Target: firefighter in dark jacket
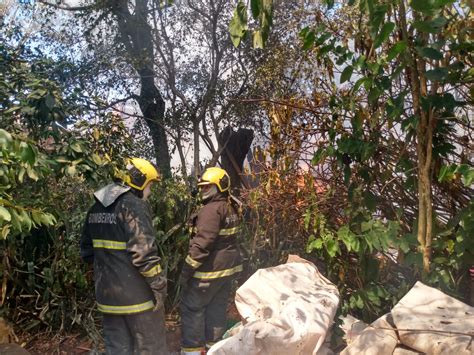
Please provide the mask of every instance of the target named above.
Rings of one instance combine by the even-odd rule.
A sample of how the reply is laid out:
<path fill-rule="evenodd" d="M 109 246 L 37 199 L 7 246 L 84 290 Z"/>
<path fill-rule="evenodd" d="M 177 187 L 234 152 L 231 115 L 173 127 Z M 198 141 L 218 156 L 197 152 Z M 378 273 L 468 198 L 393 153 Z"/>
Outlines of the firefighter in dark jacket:
<path fill-rule="evenodd" d="M 160 179 L 157 169 L 149 161 L 138 158 L 132 158 L 127 165 L 127 175 L 119 182 L 110 184 L 94 193 L 96 201 L 87 214 L 80 245 L 82 259 L 89 263 L 93 263 L 94 269 L 95 291 L 98 310 L 103 313 L 103 328 L 106 353 L 111 355 L 128 354 L 167 354 L 164 318 L 164 304 L 167 280 L 163 275 L 157 250 L 150 207 L 146 201 L 150 194 L 152 184 Z"/>
<path fill-rule="evenodd" d="M 232 281 L 242 270 L 241 258 L 237 240 L 240 221 L 237 207 L 229 195 L 230 181 L 229 177 L 225 170 L 215 167 L 206 169 L 198 185 L 203 204 L 197 215 L 191 222 L 192 230 L 188 253 L 183 268 L 180 281 L 182 285 L 181 304 L 182 354 L 200 354 L 219 340 L 225 331 L 226 321 L 226 311 L 232 289 Z"/>

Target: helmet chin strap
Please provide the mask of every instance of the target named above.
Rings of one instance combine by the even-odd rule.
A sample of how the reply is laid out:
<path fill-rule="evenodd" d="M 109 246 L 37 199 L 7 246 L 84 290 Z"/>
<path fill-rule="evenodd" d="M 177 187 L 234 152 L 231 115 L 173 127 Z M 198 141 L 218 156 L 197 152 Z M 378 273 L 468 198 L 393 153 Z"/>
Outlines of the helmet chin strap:
<path fill-rule="evenodd" d="M 205 201 L 211 198 L 215 195 L 217 194 L 218 190 L 216 185 L 212 184 L 209 188 L 205 190 L 201 190 L 201 197 L 203 201 Z"/>

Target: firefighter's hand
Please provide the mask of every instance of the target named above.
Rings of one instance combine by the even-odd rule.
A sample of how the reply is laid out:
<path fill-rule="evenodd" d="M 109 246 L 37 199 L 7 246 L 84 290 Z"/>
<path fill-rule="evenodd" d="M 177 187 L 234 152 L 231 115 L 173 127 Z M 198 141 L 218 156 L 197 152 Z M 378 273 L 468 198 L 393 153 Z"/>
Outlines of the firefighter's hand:
<path fill-rule="evenodd" d="M 165 300 L 166 298 L 167 282 L 166 278 L 160 275 L 151 277 L 147 277 L 146 280 L 153 294 L 155 301 L 154 311 L 164 307 Z"/>
<path fill-rule="evenodd" d="M 155 305 L 153 309 L 153 311 L 157 311 L 161 309 L 165 310 L 164 309 L 164 305 L 166 296 L 166 291 L 164 290 L 153 290 L 153 292 L 155 300 Z"/>

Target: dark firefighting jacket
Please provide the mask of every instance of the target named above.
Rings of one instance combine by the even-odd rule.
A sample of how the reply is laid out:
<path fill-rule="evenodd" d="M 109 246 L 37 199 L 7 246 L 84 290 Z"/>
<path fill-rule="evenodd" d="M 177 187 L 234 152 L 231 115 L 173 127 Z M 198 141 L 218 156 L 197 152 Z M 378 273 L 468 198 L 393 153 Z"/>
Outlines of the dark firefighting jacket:
<path fill-rule="evenodd" d="M 242 262 L 237 238 L 239 234 L 240 219 L 237 210 L 229 200 L 228 196 L 220 194 L 216 194 L 211 200 L 201 207 L 196 217 L 192 218 L 191 225 L 191 235 L 188 254 L 186 258 L 182 273 L 184 278 L 192 277 L 203 280 L 211 280 L 231 276 L 242 271 Z"/>
<path fill-rule="evenodd" d="M 99 311 L 109 314 L 131 314 L 143 312 L 154 308 L 154 290 L 166 290 L 166 278 L 162 276 L 162 272 L 156 246 L 150 208 L 147 202 L 139 198 L 131 192 L 130 188 L 116 184 L 110 184 L 95 193 L 96 202 L 89 211 L 86 218 L 80 245 L 82 258 L 87 261 L 93 261 L 96 299 Z"/>

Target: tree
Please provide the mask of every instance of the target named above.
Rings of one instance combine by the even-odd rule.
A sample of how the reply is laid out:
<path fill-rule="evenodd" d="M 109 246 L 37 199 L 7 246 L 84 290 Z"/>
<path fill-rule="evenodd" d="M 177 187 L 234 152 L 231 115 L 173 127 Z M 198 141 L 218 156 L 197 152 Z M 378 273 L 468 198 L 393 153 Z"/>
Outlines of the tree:
<path fill-rule="evenodd" d="M 446 2 L 394 2 L 362 1 L 345 5 L 303 5 L 300 9 L 306 16 L 299 30 L 300 51 L 305 57 L 293 82 L 300 83 L 305 90 L 284 92 L 292 86 L 284 80 L 275 81 L 283 90 L 245 102 L 260 102 L 268 111 L 268 123 L 264 127 L 272 141 L 267 160 L 260 175 L 264 186 L 252 195 L 251 203 L 261 206 L 260 223 L 255 233 L 266 236 L 276 250 L 297 245 L 299 238 L 308 238 L 308 248 L 325 259 L 329 272 L 348 292 L 346 307 L 362 309 L 367 314 L 380 312 L 382 303 L 388 299 L 387 292 L 396 293 L 396 287 L 419 277 L 442 288 L 457 292 L 463 289 L 459 285 L 467 279 L 467 264 L 474 251 L 474 244 L 464 237 L 472 228 L 470 223 L 473 165 L 468 143 L 472 134 L 469 117 L 472 106 L 468 85 L 472 82 L 471 59 L 467 54 L 471 47 L 464 32 L 469 11 L 465 3 L 454 6 Z M 384 272 L 376 252 L 387 253 L 390 248 L 398 248 L 398 264 L 385 260 L 404 276 L 395 279 L 388 269 Z M 294 48 L 294 32 L 288 31 L 278 37 L 287 57 Z M 313 82 L 304 75 L 308 66 L 318 77 Z M 259 68 L 268 76 L 272 73 L 271 65 Z M 282 67 L 295 68 L 283 58 Z M 278 8 L 275 4 L 274 21 L 278 23 Z M 271 32 L 266 45 L 270 47 L 274 38 Z M 302 165 L 309 171 L 295 173 Z M 274 82 L 262 80 L 264 84 L 276 86 Z M 380 281 L 390 276 L 390 284 Z"/>
<path fill-rule="evenodd" d="M 96 84 L 125 88 L 132 83 L 122 98 L 112 102 L 136 99 L 152 136 L 158 158 L 166 169 L 164 161 L 169 161 L 167 145 L 178 151 L 182 164 L 182 173 L 187 175 L 184 148 L 191 141 L 194 149 L 194 171 L 198 175 L 200 163 L 200 142 L 204 143 L 212 155 L 210 163 L 215 165 L 223 147 L 215 139 L 224 125 L 232 121 L 239 124 L 239 120 L 233 107 L 235 102 L 230 99 L 242 95 L 248 85 L 251 69 L 240 52 L 235 52 L 226 33 L 226 25 L 231 12 L 230 3 L 223 1 L 194 1 L 164 6 L 160 2 L 143 0 L 135 3 L 125 1 L 85 5 L 78 7 L 68 7 L 41 1 L 55 9 L 67 10 L 74 13 L 74 19 L 79 19 L 88 43 L 88 52 L 95 53 L 89 61 L 97 63 L 93 72 L 115 78 L 111 81 L 106 79 Z M 133 81 L 125 79 L 130 68 L 140 76 L 137 90 Z M 108 68 L 104 63 L 115 62 L 115 68 Z M 72 37 L 73 33 L 68 34 L 65 27 L 66 34 L 62 37 Z M 87 79 L 90 83 L 95 79 L 93 75 Z M 117 71 L 118 66 L 124 70 L 122 74 Z M 169 111 L 165 114 L 165 101 Z M 81 53 L 84 58 L 90 55 Z M 105 31 L 109 36 L 102 36 Z"/>
<path fill-rule="evenodd" d="M 131 98 L 136 100 L 141 110 L 144 119 L 149 129 L 154 146 L 156 162 L 164 176 L 170 176 L 170 158 L 165 128 L 165 103 L 161 93 L 155 84 L 156 70 L 154 66 L 155 46 L 153 39 L 152 28 L 148 22 L 151 9 L 162 6 L 160 2 L 141 0 L 137 1 L 132 4 L 128 1 L 124 0 L 118 2 L 114 1 L 96 2 L 84 6 L 72 7 L 57 5 L 47 1 L 39 1 L 43 4 L 58 10 L 71 11 L 76 13 L 76 19 L 82 20 L 82 27 L 86 38 L 91 44 L 99 58 L 105 56 L 110 58 L 110 53 L 101 51 L 105 46 L 115 55 L 114 60 L 121 56 L 127 65 L 138 75 L 139 81 L 138 93 L 128 89 L 128 96 L 118 101 L 126 101 Z M 104 24 L 110 26 L 105 30 L 112 36 L 112 40 L 101 37 Z"/>
<path fill-rule="evenodd" d="M 50 75 L 54 67 L 63 65 L 34 52 L 24 43 L 17 47 L 11 45 L 12 38 L 5 36 L 0 47 L 0 155 L 3 161 L 0 170 L 0 251 L 2 258 L 0 269 L 2 288 L 0 299 L 4 316 L 12 320 L 16 326 L 25 329 L 43 328 L 65 330 L 79 323 L 93 336 L 97 335 L 93 314 L 88 311 L 94 305 L 77 246 L 77 237 L 80 232 L 87 205 L 91 203 L 90 188 L 100 181 L 109 180 L 116 169 L 123 165 L 124 153 L 130 149 L 124 123 L 114 115 L 101 113 L 87 117 L 94 123 L 76 120 L 78 114 L 82 112 L 82 100 L 66 95 L 57 81 Z M 26 294 L 37 294 L 37 298 L 22 298 Z M 20 38 L 22 33 L 12 33 Z"/>

